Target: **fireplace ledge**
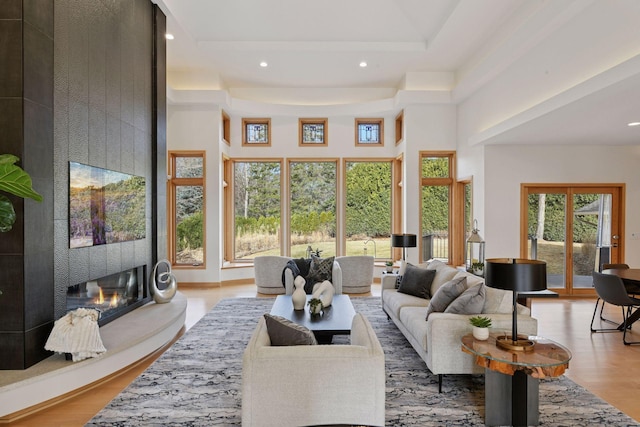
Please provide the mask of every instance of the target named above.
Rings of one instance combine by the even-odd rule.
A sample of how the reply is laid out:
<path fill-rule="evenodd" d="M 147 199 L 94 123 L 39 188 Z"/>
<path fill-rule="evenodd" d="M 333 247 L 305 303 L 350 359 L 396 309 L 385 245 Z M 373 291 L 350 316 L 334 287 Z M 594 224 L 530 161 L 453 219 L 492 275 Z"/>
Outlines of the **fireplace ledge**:
<path fill-rule="evenodd" d="M 107 377 L 147 356 L 171 341 L 179 332 L 184 325 L 186 314 L 187 299 L 182 293 L 177 293 L 170 303 L 164 304 L 149 303 L 101 327 L 100 334 L 107 352 L 99 357 L 76 362 L 66 361 L 64 355 L 56 354 L 25 370 L 17 370 L 1 371 L 0 380 L 0 422 L 14 417 L 7 416 L 81 388 Z"/>

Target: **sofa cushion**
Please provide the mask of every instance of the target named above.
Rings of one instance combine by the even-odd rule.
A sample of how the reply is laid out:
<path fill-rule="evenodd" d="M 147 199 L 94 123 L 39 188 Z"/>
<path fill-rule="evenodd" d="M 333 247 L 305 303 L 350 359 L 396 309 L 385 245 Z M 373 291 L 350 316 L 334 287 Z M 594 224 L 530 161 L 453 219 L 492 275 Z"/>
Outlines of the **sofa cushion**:
<path fill-rule="evenodd" d="M 280 316 L 275 316 L 268 314 L 264 314 L 265 321 L 270 340 L 272 346 L 312 345 L 316 345 L 317 341 L 313 332 L 306 328 Z"/>
<path fill-rule="evenodd" d="M 432 297 L 427 308 L 426 320 L 429 316 L 432 312 L 444 312 L 449 305 L 451 303 L 466 290 L 466 277 L 462 276 L 451 280 L 441 286 Z"/>
<path fill-rule="evenodd" d="M 464 314 L 478 314 L 482 313 L 485 301 L 486 293 L 485 285 L 481 283 L 467 289 L 458 297 L 452 302 L 448 306 L 444 311 L 445 313 Z"/>
<path fill-rule="evenodd" d="M 427 334 L 428 324 L 424 318 L 424 308 L 418 307 L 402 307 L 399 318 L 401 322 L 414 339 L 420 343 L 421 348 L 425 351 L 427 351 Z"/>
<path fill-rule="evenodd" d="M 465 276 L 467 279 L 467 288 L 470 288 L 481 283 L 484 283 L 484 278 L 477 276 L 467 272 L 458 270 L 458 274 L 457 272 L 454 278 Z"/>
<path fill-rule="evenodd" d="M 426 299 L 430 298 L 430 291 L 431 285 L 436 273 L 436 270 L 429 270 L 422 268 L 420 268 L 408 263 L 405 271 L 402 277 L 398 291 L 399 292 L 415 296 Z"/>
<path fill-rule="evenodd" d="M 512 291 L 510 291 L 494 288 L 487 286 L 486 291 L 486 297 L 484 307 L 482 313 L 511 313 L 513 309 L 513 296 Z"/>
<path fill-rule="evenodd" d="M 410 306 L 415 307 L 421 307 L 424 314 L 424 309 L 428 306 L 430 300 L 417 297 L 407 294 L 400 293 L 395 289 L 389 289 L 384 291 L 384 305 L 386 310 L 391 314 L 397 318 L 399 318 L 401 308 Z"/>
<path fill-rule="evenodd" d="M 432 283 L 430 291 L 430 295 L 433 296 L 441 286 L 449 281 L 459 272 L 457 269 L 450 266 L 442 262 L 437 260 L 433 260 L 428 264 L 427 269 L 430 270 L 435 270 L 436 274 Z"/>
<path fill-rule="evenodd" d="M 335 257 L 322 258 L 312 255 L 312 259 L 307 278 L 307 282 L 314 284 L 318 282 L 322 282 L 326 280 L 331 281 L 332 277 L 333 265 Z"/>

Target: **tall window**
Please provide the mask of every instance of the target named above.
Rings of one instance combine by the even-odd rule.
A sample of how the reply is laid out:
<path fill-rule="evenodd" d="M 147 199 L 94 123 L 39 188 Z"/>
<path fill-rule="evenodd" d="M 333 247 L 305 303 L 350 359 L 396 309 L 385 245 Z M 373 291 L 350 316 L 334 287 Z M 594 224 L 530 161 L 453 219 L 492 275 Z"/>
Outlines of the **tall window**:
<path fill-rule="evenodd" d="M 261 161 L 235 161 L 233 170 L 234 236 L 234 259 L 238 261 L 250 260 L 259 255 L 280 255 L 281 203 L 281 161 Z"/>
<path fill-rule="evenodd" d="M 190 152 L 169 152 L 169 159 L 170 163 L 169 168 L 171 177 L 169 189 L 170 213 L 170 236 L 169 241 L 171 262 L 176 266 L 204 267 L 205 253 L 205 244 L 204 240 L 205 230 L 204 212 L 205 200 L 205 152 L 188 151 Z"/>
<path fill-rule="evenodd" d="M 335 256 L 337 251 L 336 244 L 336 234 L 337 164 L 336 160 L 297 161 L 299 160 L 289 161 L 290 251 L 291 256 L 295 258 L 304 257 L 309 246 L 314 251 L 319 250 L 322 257 Z"/>
<path fill-rule="evenodd" d="M 391 161 L 345 161 L 345 221 L 346 255 L 370 255 L 377 259 L 391 259 L 391 254 L 390 240 L 392 211 L 391 200 L 392 165 Z"/>
<path fill-rule="evenodd" d="M 452 256 L 451 236 L 452 190 L 454 185 L 455 169 L 455 152 L 420 152 L 421 186 L 421 223 L 422 245 L 422 260 L 437 258 L 448 263 Z"/>

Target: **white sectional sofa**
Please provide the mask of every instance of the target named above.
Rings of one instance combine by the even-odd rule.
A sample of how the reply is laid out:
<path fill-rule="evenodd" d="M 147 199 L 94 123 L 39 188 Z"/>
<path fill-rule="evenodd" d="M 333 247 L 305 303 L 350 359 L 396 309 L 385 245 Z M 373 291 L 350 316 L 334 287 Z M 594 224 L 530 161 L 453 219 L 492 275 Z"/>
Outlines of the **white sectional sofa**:
<path fill-rule="evenodd" d="M 382 281 L 381 306 L 389 318 L 393 321 L 425 362 L 431 372 L 439 376 L 439 390 L 441 391 L 443 374 L 471 374 L 484 372 L 482 368 L 476 365 L 472 356 L 461 351 L 461 337 L 472 332 L 472 327 L 467 319 L 475 314 L 455 314 L 443 312 L 433 312 L 426 321 L 427 308 L 431 300 L 399 292 L 396 288 L 396 275 L 384 275 Z M 481 314 L 492 319 L 492 328 L 508 331 L 512 329 L 512 292 L 486 287 L 486 295 Z M 480 278 L 435 260 L 419 267 L 436 271 L 430 290 L 431 297 L 445 283 L 462 275 L 467 277 L 467 289 L 484 281 Z M 518 305 L 518 334 L 537 335 L 537 319 L 530 317 L 530 310 L 526 307 Z"/>

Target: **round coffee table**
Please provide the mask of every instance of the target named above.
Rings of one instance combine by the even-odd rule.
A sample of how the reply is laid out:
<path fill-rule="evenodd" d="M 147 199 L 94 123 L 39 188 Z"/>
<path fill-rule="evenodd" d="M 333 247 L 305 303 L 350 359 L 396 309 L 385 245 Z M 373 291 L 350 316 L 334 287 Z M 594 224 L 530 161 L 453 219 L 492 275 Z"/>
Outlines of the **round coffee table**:
<path fill-rule="evenodd" d="M 513 351 L 505 350 L 496 346 L 496 339 L 501 333 L 491 332 L 488 340 L 480 341 L 473 338 L 472 333 L 462 337 L 462 351 L 475 356 L 475 363 L 485 368 L 485 423 L 490 426 L 499 425 L 527 426 L 538 424 L 538 378 L 561 376 L 567 368 L 572 357 L 569 350 L 560 344 L 548 339 L 536 336 L 527 337 L 536 343 L 532 351 Z"/>

